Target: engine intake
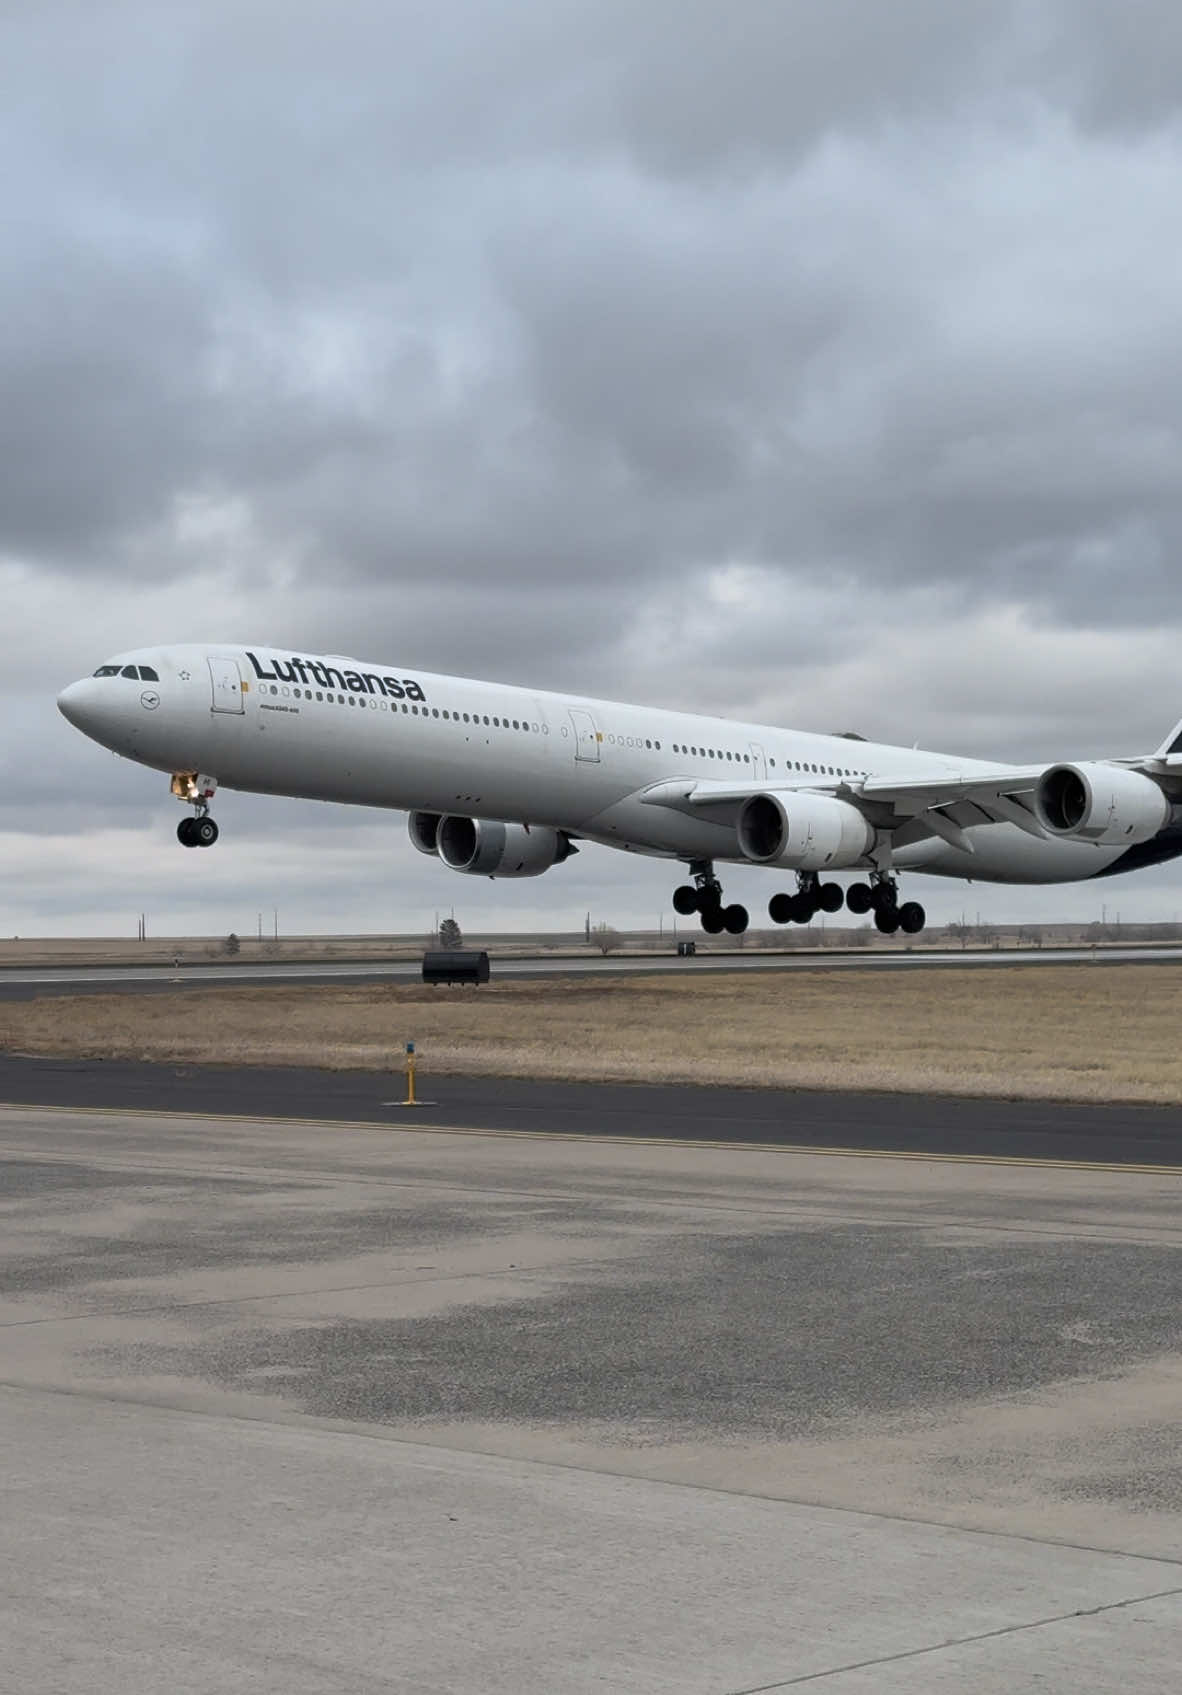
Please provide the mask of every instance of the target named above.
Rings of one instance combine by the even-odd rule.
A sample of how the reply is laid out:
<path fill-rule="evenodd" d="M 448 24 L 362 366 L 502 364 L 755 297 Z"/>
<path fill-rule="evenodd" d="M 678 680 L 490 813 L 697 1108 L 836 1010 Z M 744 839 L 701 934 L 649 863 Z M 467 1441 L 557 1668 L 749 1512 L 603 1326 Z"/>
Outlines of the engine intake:
<path fill-rule="evenodd" d="M 508 878 L 538 876 L 577 851 L 566 835 L 551 828 L 485 821 L 457 815 L 442 817 L 436 838 L 439 857 L 449 868 L 466 874 Z"/>
<path fill-rule="evenodd" d="M 744 857 L 756 863 L 783 866 L 801 870 L 848 869 L 862 863 L 874 847 L 875 831 L 859 810 L 850 803 L 828 796 L 798 791 L 774 791 L 750 797 L 744 804 L 738 818 L 738 843 Z"/>
<path fill-rule="evenodd" d="M 1098 846 L 1133 846 L 1152 839 L 1169 820 L 1170 806 L 1159 786 L 1150 778 L 1120 766 L 1097 762 L 1052 766 L 1040 777 L 1034 792 L 1034 810 L 1042 826 L 1053 835 L 1089 842 Z"/>
<path fill-rule="evenodd" d="M 408 832 L 412 843 L 419 852 L 431 856 L 438 856 L 438 837 L 439 827 L 442 821 L 442 815 L 420 811 L 412 811 L 408 817 Z"/>

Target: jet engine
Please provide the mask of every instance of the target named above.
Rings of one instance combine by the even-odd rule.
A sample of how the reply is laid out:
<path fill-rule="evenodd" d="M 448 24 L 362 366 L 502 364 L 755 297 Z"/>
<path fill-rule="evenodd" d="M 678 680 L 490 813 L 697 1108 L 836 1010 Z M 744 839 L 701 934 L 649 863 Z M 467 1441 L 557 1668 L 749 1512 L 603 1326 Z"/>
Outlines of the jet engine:
<path fill-rule="evenodd" d="M 451 869 L 468 874 L 507 878 L 530 877 L 542 874 L 577 851 L 566 835 L 552 828 L 476 820 L 466 816 L 448 815 L 439 822 L 436 840 L 439 857 Z"/>
<path fill-rule="evenodd" d="M 408 817 L 408 831 L 412 844 L 421 853 L 432 856 L 438 856 L 438 834 L 443 815 L 421 811 L 412 811 Z"/>
<path fill-rule="evenodd" d="M 1034 809 L 1039 821 L 1051 835 L 1071 838 L 1101 846 L 1132 846 L 1151 840 L 1167 822 L 1171 807 L 1156 782 L 1140 773 L 1103 762 L 1056 765 L 1043 773 L 1034 791 Z"/>
<path fill-rule="evenodd" d="M 855 806 L 833 797 L 800 791 L 773 791 L 753 796 L 744 803 L 738 818 L 738 842 L 744 857 L 756 863 L 782 866 L 805 871 L 847 869 L 863 863 L 874 846 L 875 830 Z"/>

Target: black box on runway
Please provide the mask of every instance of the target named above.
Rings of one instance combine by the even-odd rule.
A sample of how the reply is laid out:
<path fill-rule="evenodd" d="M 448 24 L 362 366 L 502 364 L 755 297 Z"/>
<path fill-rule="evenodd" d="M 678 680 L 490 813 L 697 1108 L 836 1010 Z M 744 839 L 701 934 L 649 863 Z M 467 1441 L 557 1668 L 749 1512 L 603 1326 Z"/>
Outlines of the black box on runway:
<path fill-rule="evenodd" d="M 490 980 L 490 966 L 488 953 L 484 951 L 453 950 L 428 952 L 423 955 L 422 979 L 425 984 L 456 984 L 477 986 Z"/>

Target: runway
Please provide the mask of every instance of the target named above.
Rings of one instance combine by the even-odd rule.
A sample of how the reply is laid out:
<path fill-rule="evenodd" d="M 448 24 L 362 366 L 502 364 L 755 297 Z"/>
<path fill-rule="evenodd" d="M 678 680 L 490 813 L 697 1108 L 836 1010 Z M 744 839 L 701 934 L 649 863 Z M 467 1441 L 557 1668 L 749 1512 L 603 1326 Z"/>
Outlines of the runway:
<path fill-rule="evenodd" d="M 421 1070 L 419 1094 L 429 1103 L 412 1112 L 398 1106 L 405 1093 L 401 1062 L 389 1074 L 276 1067 L 204 1067 L 32 1058 L 0 1053 L 0 1102 L 111 1110 L 190 1112 L 210 1116 L 394 1125 L 424 1129 L 782 1147 L 1002 1161 L 1048 1160 L 1165 1169 L 1182 1167 L 1182 1113 L 1176 1108 L 994 1100 L 902 1094 L 591 1084 L 434 1076 Z"/>
<path fill-rule="evenodd" d="M 955 968 L 990 970 L 1090 963 L 1158 965 L 1182 962 L 1182 946 L 1071 948 L 927 951 L 827 950 L 776 953 L 704 952 L 686 960 L 673 955 L 642 955 L 503 957 L 490 953 L 494 978 L 542 978 L 551 976 L 679 974 L 727 971 L 917 971 Z M 243 982 L 274 984 L 421 980 L 421 958 L 376 962 L 288 962 L 188 961 L 180 965 L 60 966 L 0 966 L 0 999 L 27 999 L 38 995 L 165 990 Z"/>
<path fill-rule="evenodd" d="M 293 1695 L 753 1695 L 807 1684 L 828 1695 L 1004 1695 L 1035 1687 L 1049 1695 L 1165 1695 L 1182 1656 L 1182 1479 L 1175 1442 L 1182 1350 L 1178 1300 L 1182 1174 L 854 1158 L 765 1147 L 628 1141 L 591 1119 L 572 1137 L 570 1102 L 534 1097 L 530 1137 L 212 1116 L 193 1073 L 172 1078 L 184 1114 L 0 1107 L 0 1440 L 6 1456 L 0 1550 L 5 1676 L 12 1688 L 84 1695 L 156 1695 L 160 1689 Z"/>

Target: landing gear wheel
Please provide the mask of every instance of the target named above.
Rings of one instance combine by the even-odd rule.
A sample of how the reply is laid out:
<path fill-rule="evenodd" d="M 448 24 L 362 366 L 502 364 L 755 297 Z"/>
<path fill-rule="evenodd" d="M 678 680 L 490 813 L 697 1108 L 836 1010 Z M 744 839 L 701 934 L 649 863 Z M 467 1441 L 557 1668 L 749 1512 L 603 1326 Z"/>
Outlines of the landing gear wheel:
<path fill-rule="evenodd" d="M 219 834 L 219 829 L 215 821 L 206 815 L 194 820 L 194 831 L 193 838 L 196 846 L 204 848 L 210 847 L 217 841 Z"/>
<path fill-rule="evenodd" d="M 746 931 L 749 921 L 747 909 L 738 903 L 727 906 L 724 910 L 722 915 L 724 928 L 729 935 L 740 935 Z"/>
<path fill-rule="evenodd" d="M 792 898 L 792 921 L 804 925 L 810 925 L 816 913 L 817 908 L 810 895 L 801 893 Z"/>
<path fill-rule="evenodd" d="M 769 916 L 774 923 L 782 925 L 792 921 L 794 897 L 784 892 L 780 892 L 773 896 L 769 902 L 768 910 Z"/>
<path fill-rule="evenodd" d="M 672 899 L 673 908 L 679 915 L 688 916 L 698 911 L 699 907 L 699 893 L 692 885 L 682 885 L 675 890 Z"/>
<path fill-rule="evenodd" d="M 179 841 L 184 847 L 191 848 L 197 846 L 196 832 L 197 818 L 190 817 L 184 819 L 178 824 L 176 833 Z"/>
<path fill-rule="evenodd" d="M 873 904 L 873 893 L 869 884 L 863 883 L 853 883 L 846 892 L 846 904 L 850 912 L 857 915 L 863 915 L 869 912 Z"/>
<path fill-rule="evenodd" d="M 817 899 L 821 910 L 827 913 L 835 913 L 841 910 L 844 903 L 844 892 L 841 886 L 833 881 L 821 884 L 817 892 Z"/>
<path fill-rule="evenodd" d="M 900 919 L 898 911 L 892 906 L 881 906 L 875 913 L 874 923 L 881 934 L 892 935 L 896 933 L 900 927 Z"/>
<path fill-rule="evenodd" d="M 910 901 L 903 904 L 898 910 L 898 920 L 900 929 L 906 934 L 911 935 L 917 934 L 924 928 L 926 921 L 926 914 L 923 906 L 916 902 Z"/>
<path fill-rule="evenodd" d="M 701 912 L 701 925 L 706 934 L 715 935 L 721 934 L 724 928 L 724 916 L 720 906 L 711 905 Z"/>

